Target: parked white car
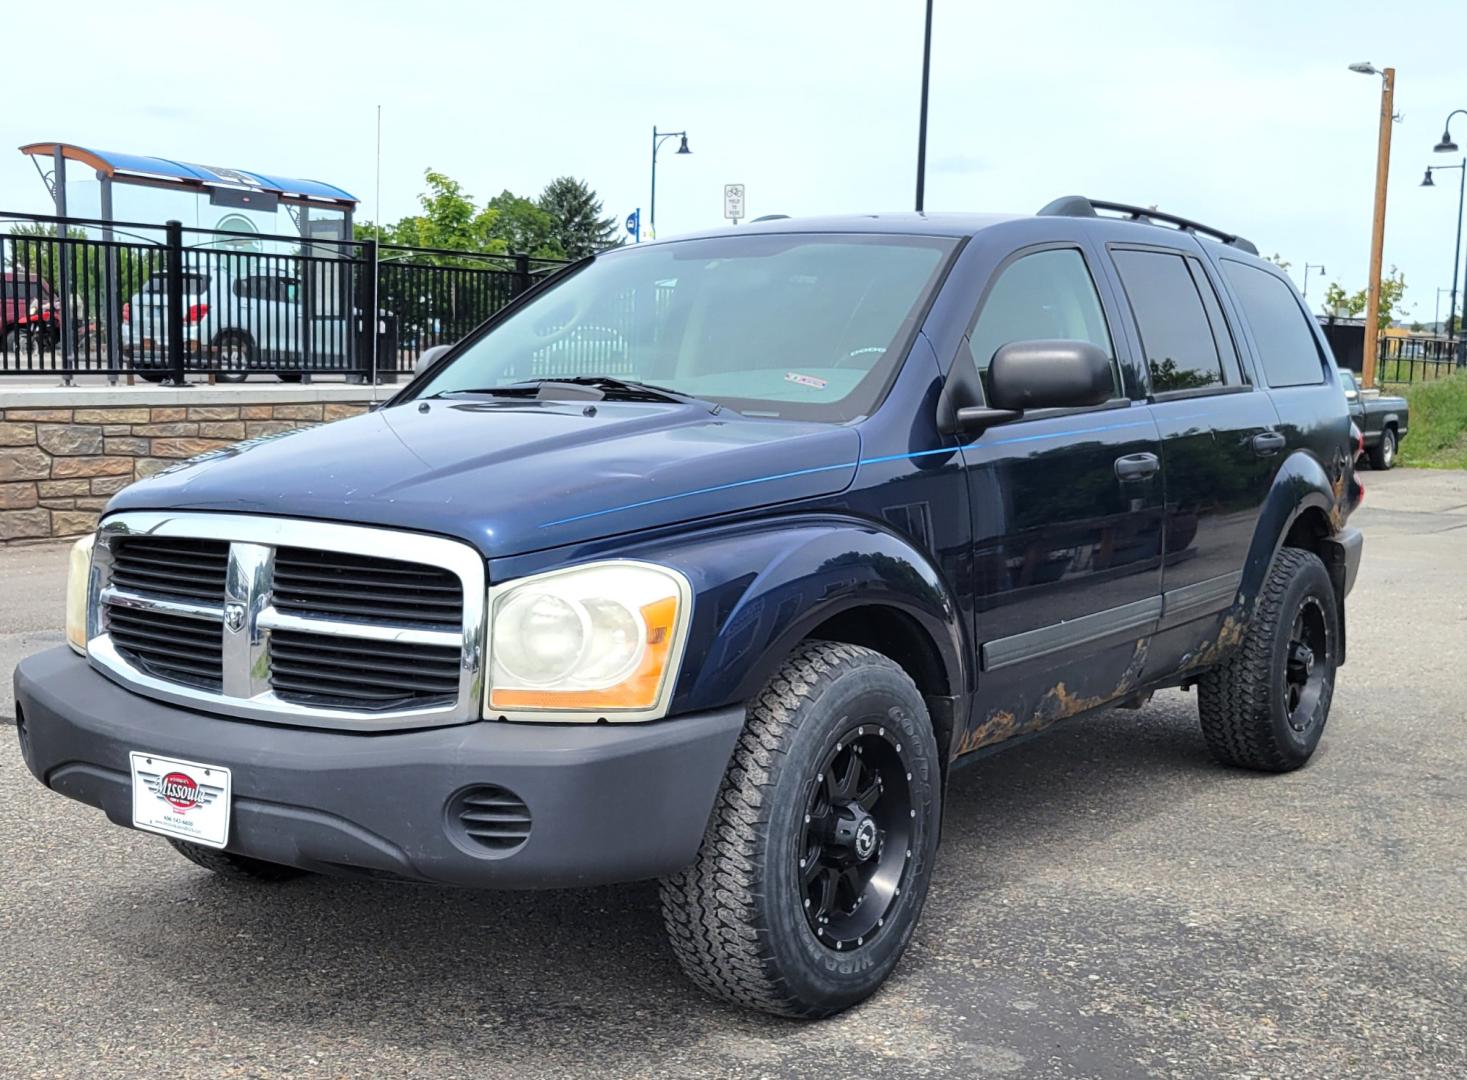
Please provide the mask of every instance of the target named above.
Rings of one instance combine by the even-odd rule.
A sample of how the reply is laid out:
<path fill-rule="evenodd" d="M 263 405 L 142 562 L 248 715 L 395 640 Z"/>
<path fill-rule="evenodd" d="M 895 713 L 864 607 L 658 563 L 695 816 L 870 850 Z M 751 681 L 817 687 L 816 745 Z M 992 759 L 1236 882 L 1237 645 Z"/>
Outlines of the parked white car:
<path fill-rule="evenodd" d="M 241 382 L 253 371 L 274 372 L 282 381 L 300 381 L 302 368 L 325 367 L 339 370 L 348 349 L 349 320 L 339 315 L 307 312 L 302 285 L 292 259 L 225 255 L 186 268 L 183 275 L 184 336 L 191 369 L 202 355 L 220 381 Z M 157 272 L 124 305 L 122 316 L 122 348 L 129 365 L 147 381 L 161 381 L 169 372 L 166 272 Z"/>

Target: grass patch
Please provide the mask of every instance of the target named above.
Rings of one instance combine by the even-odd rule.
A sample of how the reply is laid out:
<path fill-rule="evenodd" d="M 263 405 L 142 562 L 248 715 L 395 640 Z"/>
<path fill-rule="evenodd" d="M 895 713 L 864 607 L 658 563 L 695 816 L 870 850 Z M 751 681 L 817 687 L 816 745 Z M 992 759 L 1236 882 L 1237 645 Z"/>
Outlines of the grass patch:
<path fill-rule="evenodd" d="M 1467 468 L 1467 371 L 1448 377 L 1406 386 L 1386 386 L 1385 392 L 1402 392 L 1409 402 L 1409 433 L 1400 446 L 1400 464 L 1433 468 Z"/>

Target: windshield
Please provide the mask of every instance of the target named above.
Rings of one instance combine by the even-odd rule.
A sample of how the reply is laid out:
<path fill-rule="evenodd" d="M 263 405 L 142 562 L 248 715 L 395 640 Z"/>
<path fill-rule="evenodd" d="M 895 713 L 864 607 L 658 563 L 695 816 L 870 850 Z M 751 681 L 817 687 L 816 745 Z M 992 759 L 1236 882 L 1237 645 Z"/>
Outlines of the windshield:
<path fill-rule="evenodd" d="M 843 422 L 869 413 L 881 397 L 914 332 L 920 310 L 957 241 L 950 238 L 882 235 L 732 234 L 726 237 L 626 248 L 596 258 L 507 317 L 417 391 L 418 396 L 489 389 L 524 380 L 608 376 L 654 384 L 757 416 Z"/>

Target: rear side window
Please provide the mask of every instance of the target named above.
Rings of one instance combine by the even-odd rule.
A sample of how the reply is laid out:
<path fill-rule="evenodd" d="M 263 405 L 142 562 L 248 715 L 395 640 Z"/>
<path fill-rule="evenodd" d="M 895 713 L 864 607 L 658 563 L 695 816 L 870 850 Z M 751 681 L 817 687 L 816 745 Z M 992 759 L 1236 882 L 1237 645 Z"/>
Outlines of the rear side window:
<path fill-rule="evenodd" d="M 1112 255 L 1136 320 L 1148 366 L 1154 395 L 1223 386 L 1223 368 L 1217 341 L 1204 304 L 1186 259 L 1181 254 L 1136 250 L 1114 250 Z"/>
<path fill-rule="evenodd" d="M 1115 375 L 1114 349 L 1096 288 L 1080 251 L 1066 248 L 1045 250 L 1022 256 L 1003 269 L 988 294 L 970 335 L 970 348 L 987 388 L 987 372 L 996 351 L 1003 345 L 1020 341 L 1055 339 L 1085 341 L 1100 347 L 1112 359 L 1113 379 Z"/>
<path fill-rule="evenodd" d="M 1238 296 L 1243 312 L 1249 324 L 1269 386 L 1277 388 L 1319 384 L 1324 380 L 1321 352 L 1306 316 L 1289 285 L 1270 273 L 1226 258 L 1222 263 L 1225 275 Z"/>

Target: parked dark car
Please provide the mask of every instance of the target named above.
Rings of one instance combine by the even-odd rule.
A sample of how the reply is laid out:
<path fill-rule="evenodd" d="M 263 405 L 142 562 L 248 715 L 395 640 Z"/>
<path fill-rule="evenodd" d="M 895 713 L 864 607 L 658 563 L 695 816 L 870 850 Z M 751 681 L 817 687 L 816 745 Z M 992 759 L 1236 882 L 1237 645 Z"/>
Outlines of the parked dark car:
<path fill-rule="evenodd" d="M 0 351 L 20 355 L 39 349 L 52 349 L 59 336 L 60 311 L 46 282 L 40 278 L 12 272 L 4 272 L 0 277 Z"/>
<path fill-rule="evenodd" d="M 1327 345 L 1287 277 L 1236 236 L 1157 212 L 1067 197 L 1028 217 L 904 214 L 770 222 L 602 253 L 523 295 L 437 359 L 381 410 L 338 423 L 211 453 L 124 490 L 73 556 L 66 647 L 29 657 L 17 669 L 18 730 L 27 767 L 48 787 L 168 839 L 190 860 L 221 874 L 269 882 L 307 871 L 492 888 L 542 888 L 657 878 L 672 949 L 695 983 L 734 1002 L 795 1017 L 827 1016 L 867 997 L 893 969 L 912 935 L 933 875 L 946 788 L 957 769 L 1024 736 L 1174 687 L 1196 688 L 1205 744 L 1227 765 L 1280 773 L 1305 765 L 1319 742 L 1346 647 L 1345 605 L 1361 556 L 1350 418 Z M 568 343 L 616 337 L 617 375 Z"/>
<path fill-rule="evenodd" d="M 1362 390 L 1352 372 L 1343 368 L 1337 368 L 1337 376 L 1344 391 L 1351 417 L 1363 437 L 1363 448 L 1373 469 L 1386 470 L 1393 468 L 1400 442 L 1407 436 L 1409 424 L 1409 405 L 1404 397 L 1384 394 L 1377 390 Z"/>

